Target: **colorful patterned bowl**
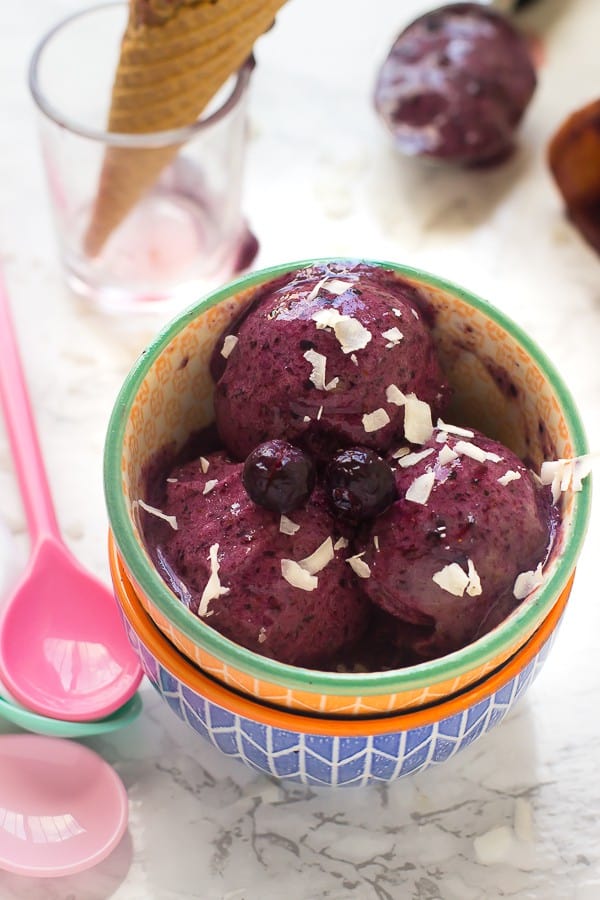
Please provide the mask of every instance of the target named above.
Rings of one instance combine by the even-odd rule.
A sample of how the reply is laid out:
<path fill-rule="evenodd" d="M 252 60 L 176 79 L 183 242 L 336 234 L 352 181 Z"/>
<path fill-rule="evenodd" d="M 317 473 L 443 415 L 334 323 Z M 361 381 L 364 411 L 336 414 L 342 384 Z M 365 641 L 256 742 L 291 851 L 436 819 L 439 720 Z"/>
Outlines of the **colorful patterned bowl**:
<path fill-rule="evenodd" d="M 527 643 L 498 671 L 456 697 L 418 711 L 362 720 L 316 717 L 268 707 L 232 691 L 202 673 L 167 641 L 143 608 L 112 547 L 110 555 L 111 572 L 128 637 L 155 689 L 176 715 L 225 754 L 269 775 L 285 780 L 320 786 L 359 786 L 375 782 L 389 782 L 447 760 L 498 724 L 531 684 L 546 659 L 566 605 L 566 597 L 560 600 Z"/>
<path fill-rule="evenodd" d="M 463 649 L 430 662 L 398 670 L 361 674 L 315 671 L 278 663 L 245 649 L 226 638 L 190 612 L 175 597 L 151 563 L 132 510 L 143 493 L 143 471 L 150 460 L 169 443 L 181 448 L 191 433 L 213 421 L 212 384 L 208 368 L 211 352 L 220 333 L 250 300 L 257 285 L 314 261 L 283 265 L 251 274 L 213 293 L 166 326 L 136 363 L 118 396 L 109 427 L 105 453 L 105 490 L 110 522 L 120 556 L 142 604 L 159 628 L 185 656 L 214 678 L 257 699 L 286 708 L 332 715 L 370 716 L 423 706 L 459 692 L 496 669 L 530 638 L 560 597 L 564 601 L 570 590 L 576 561 L 582 545 L 589 511 L 590 491 L 587 482 L 581 492 L 563 494 L 561 537 L 546 568 L 546 581 L 498 627 Z M 559 375 L 527 335 L 498 310 L 459 287 L 425 273 L 390 263 L 373 263 L 388 266 L 419 287 L 436 311 L 433 334 L 444 368 L 473 425 L 504 442 L 536 468 L 548 457 L 572 457 L 587 452 L 583 430 L 572 400 Z"/>

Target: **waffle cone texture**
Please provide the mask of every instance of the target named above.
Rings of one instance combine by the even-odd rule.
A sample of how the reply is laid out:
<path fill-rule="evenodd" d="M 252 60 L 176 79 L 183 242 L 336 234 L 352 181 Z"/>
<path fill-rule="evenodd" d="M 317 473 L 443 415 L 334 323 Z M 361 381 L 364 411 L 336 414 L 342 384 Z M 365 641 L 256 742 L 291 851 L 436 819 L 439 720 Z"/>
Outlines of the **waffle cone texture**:
<path fill-rule="evenodd" d="M 161 0 L 131 0 L 129 18 L 122 42 L 119 62 L 113 86 L 108 131 L 126 134 L 143 134 L 172 130 L 192 125 L 228 78 L 240 68 L 251 54 L 256 39 L 270 28 L 277 12 L 286 0 Z M 85 240 L 85 251 L 90 256 L 97 256 L 109 236 L 157 179 L 163 169 L 178 152 L 179 147 L 171 145 L 162 147 L 134 148 L 111 146 L 107 148 L 101 171 L 96 198 Z"/>

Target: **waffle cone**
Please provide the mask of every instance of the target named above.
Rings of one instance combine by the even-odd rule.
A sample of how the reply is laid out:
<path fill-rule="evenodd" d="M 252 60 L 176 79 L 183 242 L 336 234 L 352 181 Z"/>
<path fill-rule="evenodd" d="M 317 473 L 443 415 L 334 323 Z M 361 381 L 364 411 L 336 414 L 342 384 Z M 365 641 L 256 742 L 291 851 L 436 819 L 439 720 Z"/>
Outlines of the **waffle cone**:
<path fill-rule="evenodd" d="M 161 21 L 140 21 L 133 4 L 121 48 L 121 53 L 112 93 L 108 131 L 129 134 L 152 133 L 185 127 L 194 123 L 225 81 L 243 65 L 250 55 L 256 39 L 272 25 L 275 15 L 286 0 L 186 0 L 194 4 L 178 6 Z M 110 235 L 157 179 L 161 171 L 178 152 L 178 146 L 169 145 L 165 147 L 131 148 L 112 146 L 107 148 L 101 171 L 96 198 L 84 243 L 85 252 L 92 257 L 97 255 Z"/>

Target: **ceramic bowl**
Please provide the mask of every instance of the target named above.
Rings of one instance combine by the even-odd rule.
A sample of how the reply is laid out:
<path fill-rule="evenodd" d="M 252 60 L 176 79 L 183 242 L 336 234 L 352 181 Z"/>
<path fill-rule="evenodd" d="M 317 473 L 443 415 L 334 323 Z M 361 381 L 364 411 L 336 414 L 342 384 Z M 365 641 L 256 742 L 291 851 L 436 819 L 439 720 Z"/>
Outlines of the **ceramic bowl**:
<path fill-rule="evenodd" d="M 118 558 L 113 545 L 110 554 L 111 571 L 128 638 L 157 694 L 182 721 L 228 756 L 272 777 L 317 786 L 360 786 L 375 782 L 389 782 L 448 760 L 497 725 L 529 687 L 542 666 L 551 647 L 566 604 L 566 597 L 559 601 L 526 644 L 496 672 L 455 697 L 421 710 L 368 719 L 318 717 L 269 707 L 233 691 L 204 674 L 172 646 L 145 611 Z"/>
<path fill-rule="evenodd" d="M 208 368 L 210 356 L 219 335 L 251 299 L 257 285 L 317 260 L 287 264 L 253 273 L 218 290 L 171 322 L 153 341 L 134 366 L 121 389 L 110 421 L 105 452 L 105 490 L 110 523 L 121 559 L 143 605 L 159 628 L 185 656 L 214 678 L 257 699 L 286 708 L 332 715 L 370 716 L 419 707 L 457 693 L 495 670 L 527 641 L 559 600 L 567 597 L 588 519 L 590 492 L 587 482 L 580 493 L 565 492 L 562 498 L 562 529 L 545 570 L 546 580 L 500 625 L 463 649 L 427 663 L 391 671 L 356 674 L 310 670 L 273 661 L 233 643 L 190 612 L 178 600 L 156 571 L 145 548 L 133 509 L 144 491 L 144 471 L 154 456 L 167 446 L 183 447 L 190 434 L 213 421 L 212 384 Z M 443 367 L 473 426 L 502 441 L 538 470 L 544 458 L 573 457 L 587 452 L 583 430 L 571 397 L 556 370 L 526 334 L 497 309 L 463 289 L 431 275 L 391 263 L 372 263 L 390 268 L 419 288 L 434 309 L 433 335 Z"/>

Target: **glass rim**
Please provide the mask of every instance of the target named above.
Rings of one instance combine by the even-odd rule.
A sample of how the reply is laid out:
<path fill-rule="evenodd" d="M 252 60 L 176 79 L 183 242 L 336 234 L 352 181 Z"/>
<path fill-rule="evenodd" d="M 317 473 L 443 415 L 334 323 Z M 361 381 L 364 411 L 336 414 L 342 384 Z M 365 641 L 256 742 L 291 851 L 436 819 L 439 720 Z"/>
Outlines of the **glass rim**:
<path fill-rule="evenodd" d="M 586 478 L 582 489 L 573 499 L 570 527 L 565 533 L 565 545 L 555 560 L 550 577 L 534 595 L 494 629 L 461 649 L 433 660 L 406 668 L 363 673 L 340 673 L 294 666 L 264 657 L 235 643 L 190 614 L 170 590 L 137 542 L 130 520 L 128 507 L 121 489 L 121 446 L 129 412 L 138 390 L 150 367 L 176 334 L 200 314 L 234 294 L 296 269 L 341 258 L 332 256 L 285 263 L 250 272 L 208 294 L 166 324 L 133 365 L 118 393 L 108 425 L 104 451 L 104 490 L 109 522 L 126 568 L 135 581 L 172 625 L 207 652 L 246 673 L 297 690 L 309 690 L 343 695 L 358 692 L 365 696 L 387 691 L 405 691 L 436 683 L 468 671 L 474 666 L 485 662 L 519 638 L 529 624 L 539 623 L 545 618 L 572 576 L 583 542 L 589 520 L 591 493 L 590 477 Z M 361 258 L 361 262 L 390 268 L 402 276 L 454 295 L 481 312 L 511 335 L 549 380 L 561 405 L 576 455 L 588 453 L 588 445 L 582 422 L 572 395 L 550 359 L 519 325 L 497 307 L 455 283 L 420 269 L 389 261 Z"/>
<path fill-rule="evenodd" d="M 127 3 L 122 0 L 109 0 L 76 11 L 64 17 L 48 30 L 38 42 L 33 51 L 28 68 L 28 86 L 33 99 L 39 110 L 50 120 L 72 133 L 107 146 L 138 149 L 162 147 L 183 143 L 223 119 L 237 104 L 246 90 L 254 64 L 253 56 L 249 57 L 236 73 L 235 82 L 230 93 L 220 106 L 208 115 L 197 119 L 193 124 L 166 130 L 144 133 L 110 132 L 104 129 L 88 127 L 80 123 L 73 117 L 63 114 L 46 96 L 41 87 L 39 76 L 39 67 L 44 53 L 52 41 L 62 30 L 73 22 L 95 12 L 115 7 L 127 8 Z"/>

